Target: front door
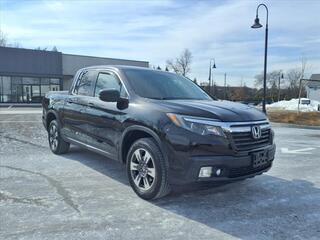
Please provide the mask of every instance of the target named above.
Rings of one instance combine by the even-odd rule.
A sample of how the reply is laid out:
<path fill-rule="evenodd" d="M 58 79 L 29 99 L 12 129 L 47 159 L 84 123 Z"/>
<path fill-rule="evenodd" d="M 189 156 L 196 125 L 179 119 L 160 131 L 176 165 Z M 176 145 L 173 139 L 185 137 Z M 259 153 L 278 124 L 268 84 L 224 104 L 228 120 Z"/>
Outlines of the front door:
<path fill-rule="evenodd" d="M 122 83 L 119 78 L 110 72 L 100 72 L 98 75 L 95 89 L 93 98 L 89 99 L 88 106 L 86 109 L 86 119 L 88 119 L 87 131 L 91 134 L 92 140 L 92 145 L 97 148 L 103 150 L 110 158 L 117 159 L 117 147 L 119 144 L 121 133 L 121 124 L 123 120 L 127 110 L 125 109 L 119 109 L 116 102 L 105 102 L 100 100 L 98 96 L 100 91 L 103 89 L 114 89 L 119 90 L 121 98 L 128 98 L 128 95 Z"/>

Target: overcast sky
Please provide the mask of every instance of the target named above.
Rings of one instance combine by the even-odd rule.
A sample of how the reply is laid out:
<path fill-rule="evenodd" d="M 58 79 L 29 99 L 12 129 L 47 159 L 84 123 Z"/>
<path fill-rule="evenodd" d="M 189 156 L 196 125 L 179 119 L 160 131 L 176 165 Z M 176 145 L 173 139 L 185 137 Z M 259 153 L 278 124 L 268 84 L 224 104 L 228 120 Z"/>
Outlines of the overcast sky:
<path fill-rule="evenodd" d="M 164 67 L 166 59 L 176 57 L 185 48 L 189 48 L 193 55 L 192 72 L 188 76 L 206 82 L 208 78 L 208 67 L 210 58 L 215 58 L 217 67 L 214 71 L 214 78 L 218 84 L 223 84 L 223 74 L 227 72 L 227 80 L 230 85 L 240 85 L 241 81 L 249 86 L 253 85 L 254 76 L 263 70 L 264 38 L 264 29 L 258 29 L 254 30 L 250 28 L 254 20 L 256 7 L 261 1 L 185 1 L 87 1 L 83 0 L 59 1 L 26 1 L 0 0 L 0 26 L 10 42 L 18 42 L 25 48 L 47 47 L 50 49 L 54 46 L 64 53 L 80 54 L 116 58 L 124 58 L 149 61 L 153 65 Z M 269 8 L 269 45 L 268 66 L 269 70 L 294 68 L 299 66 L 302 58 L 307 59 L 308 67 L 308 73 L 320 73 L 320 1 L 314 0 L 279 0 L 277 1 L 265 1 Z M 262 23 L 265 23 L 265 10 L 261 8 L 259 14 Z"/>

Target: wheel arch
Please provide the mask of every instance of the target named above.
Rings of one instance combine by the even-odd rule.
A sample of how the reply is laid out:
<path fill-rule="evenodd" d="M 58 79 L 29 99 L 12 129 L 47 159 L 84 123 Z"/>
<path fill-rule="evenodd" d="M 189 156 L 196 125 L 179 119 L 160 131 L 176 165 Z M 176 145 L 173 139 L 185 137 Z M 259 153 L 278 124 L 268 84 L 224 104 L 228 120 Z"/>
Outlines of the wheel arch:
<path fill-rule="evenodd" d="M 59 123 L 60 123 L 58 115 L 54 110 L 49 110 L 46 115 L 46 129 L 48 130 L 50 123 L 53 120 L 57 120 L 58 122 Z"/>
<path fill-rule="evenodd" d="M 147 137 L 153 138 L 156 142 L 164 155 L 163 157 L 167 160 L 167 157 L 164 150 L 162 142 L 160 138 L 156 132 L 149 128 L 144 126 L 136 125 L 134 125 L 129 127 L 123 132 L 120 143 L 119 151 L 118 156 L 119 154 L 119 159 L 122 163 L 126 164 L 126 160 L 127 154 L 131 146 L 136 140 Z"/>

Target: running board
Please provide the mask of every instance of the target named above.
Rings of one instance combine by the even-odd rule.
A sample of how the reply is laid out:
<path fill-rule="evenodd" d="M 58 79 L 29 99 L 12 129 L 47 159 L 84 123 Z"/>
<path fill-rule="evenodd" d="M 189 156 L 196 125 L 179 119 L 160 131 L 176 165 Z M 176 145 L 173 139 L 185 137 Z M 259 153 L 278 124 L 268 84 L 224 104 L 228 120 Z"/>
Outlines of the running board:
<path fill-rule="evenodd" d="M 99 154 L 101 154 L 111 159 L 116 160 L 118 160 L 113 157 L 113 155 L 112 155 L 108 152 L 95 147 L 90 145 L 74 139 L 69 137 L 65 137 L 66 140 L 71 143 L 85 148 L 89 150 L 93 151 Z"/>

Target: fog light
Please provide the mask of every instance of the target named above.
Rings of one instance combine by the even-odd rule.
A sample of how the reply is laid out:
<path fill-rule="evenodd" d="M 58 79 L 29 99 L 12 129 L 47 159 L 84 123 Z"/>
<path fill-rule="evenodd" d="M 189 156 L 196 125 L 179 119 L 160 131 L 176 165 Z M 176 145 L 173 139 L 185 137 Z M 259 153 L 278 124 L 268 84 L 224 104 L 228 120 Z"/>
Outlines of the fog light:
<path fill-rule="evenodd" d="M 215 176 L 220 176 L 220 175 L 222 171 L 221 169 L 217 169 L 215 173 L 217 175 Z"/>
<path fill-rule="evenodd" d="M 211 177 L 212 171 L 212 167 L 203 167 L 200 169 L 199 176 L 200 177 Z"/>

